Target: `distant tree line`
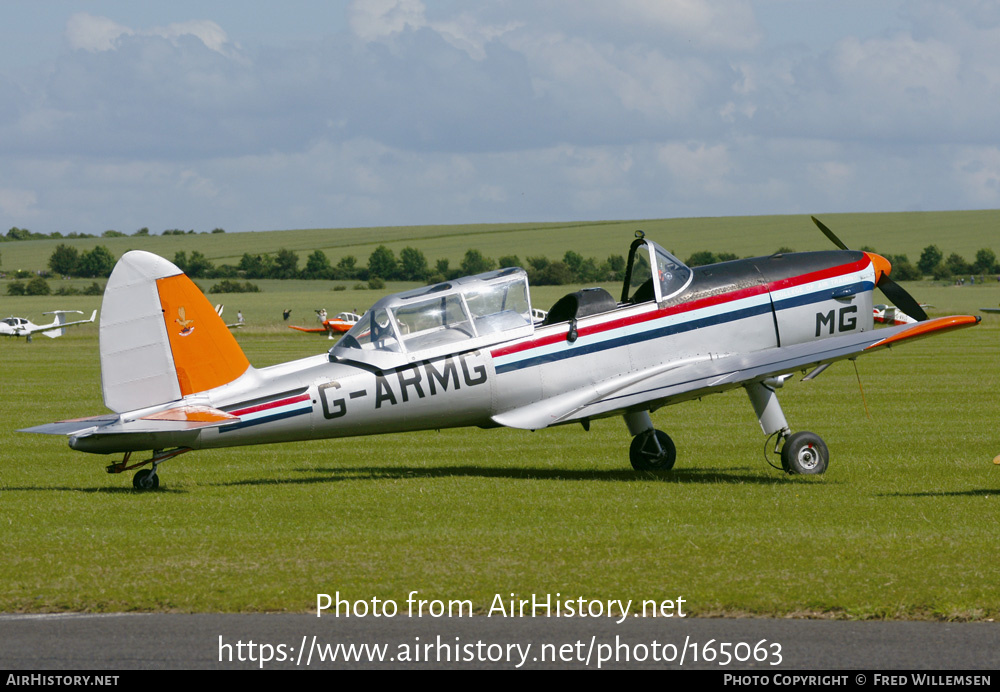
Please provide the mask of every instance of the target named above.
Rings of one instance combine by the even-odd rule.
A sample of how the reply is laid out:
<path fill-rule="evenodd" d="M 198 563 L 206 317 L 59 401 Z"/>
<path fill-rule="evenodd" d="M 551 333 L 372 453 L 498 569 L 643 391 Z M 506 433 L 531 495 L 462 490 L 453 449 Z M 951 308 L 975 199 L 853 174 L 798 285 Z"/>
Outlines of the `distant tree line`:
<path fill-rule="evenodd" d="M 283 248 L 274 253 L 244 253 L 237 264 L 215 265 L 199 251 L 176 253 L 172 261 L 191 278 L 353 280 L 367 281 L 370 287 L 379 287 L 383 281 L 418 281 L 436 283 L 504 267 L 525 266 L 532 284 L 550 285 L 620 280 L 624 278 L 625 258 L 616 254 L 603 261 L 583 257 L 574 251 L 568 251 L 561 260 L 553 261 L 545 257 L 528 257 L 524 265 L 516 255 L 503 256 L 496 260 L 475 249 L 468 250 L 459 264 L 453 267 L 449 259 L 438 259 L 432 265 L 421 250 L 411 247 L 404 247 L 397 257 L 393 250 L 381 244 L 369 256 L 366 264 L 361 264 L 355 255 L 344 256 L 334 264 L 322 250 L 316 250 L 307 256 L 304 266 L 299 266 L 300 258 L 296 252 Z"/>
<path fill-rule="evenodd" d="M 106 238 L 121 237 L 142 237 L 151 235 L 149 229 L 145 227 L 139 229 L 131 235 L 126 233 L 114 230 L 106 230 L 98 236 L 93 234 L 72 232 L 66 234 L 55 232 L 49 234 L 33 232 L 27 229 L 13 227 L 4 235 L 0 235 L 0 242 L 43 239 L 73 239 L 102 237 Z M 202 235 L 206 232 L 197 233 L 193 229 L 186 231 L 178 229 L 163 230 L 162 235 Z M 223 228 L 215 228 L 210 232 L 214 234 L 225 233 Z"/>
<path fill-rule="evenodd" d="M 245 252 L 236 264 L 215 264 L 200 251 L 177 251 L 172 262 L 193 279 L 262 279 L 361 280 L 378 287 L 380 281 L 417 281 L 435 283 L 505 267 L 520 266 L 525 267 L 532 285 L 554 285 L 619 281 L 624 278 L 626 259 L 620 255 L 612 255 L 604 260 L 585 257 L 570 249 L 558 261 L 540 256 L 528 256 L 523 263 L 517 255 L 506 255 L 494 260 L 476 249 L 468 249 L 460 263 L 453 267 L 447 258 L 430 263 L 422 251 L 412 247 L 403 247 L 398 256 L 387 246 L 379 245 L 363 265 L 354 254 L 341 257 L 335 265 L 322 250 L 313 250 L 301 268 L 299 254 L 284 247 L 273 254 Z M 1000 274 L 1000 263 L 992 250 L 985 248 L 978 251 L 973 262 L 968 262 L 955 252 L 946 257 L 936 245 L 924 249 L 915 266 L 905 256 L 882 253 L 892 264 L 892 277 L 897 280 L 920 280 L 926 276 L 943 279 L 965 275 Z M 61 242 L 47 261 L 49 268 L 55 275 L 88 278 L 109 277 L 116 259 L 105 246 L 82 252 Z M 706 250 L 693 253 L 685 262 L 692 267 L 738 259 L 733 253 L 716 253 Z M 778 248 L 777 253 L 793 252 L 790 248 Z"/>
<path fill-rule="evenodd" d="M 7 295 L 14 296 L 26 295 L 30 296 L 45 295 L 57 295 L 61 296 L 76 295 L 101 296 L 104 291 L 104 287 L 96 281 L 82 290 L 72 286 L 62 286 L 53 292 L 46 279 L 41 276 L 35 276 L 28 281 L 14 280 L 7 284 Z"/>

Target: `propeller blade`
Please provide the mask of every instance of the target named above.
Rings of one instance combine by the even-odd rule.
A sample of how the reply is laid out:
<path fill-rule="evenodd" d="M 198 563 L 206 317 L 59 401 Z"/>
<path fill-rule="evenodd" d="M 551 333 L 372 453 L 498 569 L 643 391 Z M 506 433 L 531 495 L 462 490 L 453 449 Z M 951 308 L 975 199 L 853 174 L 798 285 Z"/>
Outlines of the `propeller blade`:
<path fill-rule="evenodd" d="M 918 321 L 924 321 L 929 318 L 923 309 L 913 297 L 904 289 L 890 278 L 887 274 L 883 274 L 881 278 L 878 282 L 877 286 L 897 309 Z"/>
<path fill-rule="evenodd" d="M 815 216 L 811 216 L 812 220 L 817 226 L 826 236 L 829 239 L 838 247 L 842 250 L 848 250 L 850 249 L 824 224 L 818 220 Z"/>
<path fill-rule="evenodd" d="M 915 299 L 904 289 L 889 277 L 888 270 L 878 279 L 877 286 L 897 309 L 914 319 L 918 321 L 924 321 L 928 319 L 927 314 Z M 843 250 L 850 249 L 824 224 L 814 216 L 810 216 L 812 220 L 821 231 L 838 247 Z"/>

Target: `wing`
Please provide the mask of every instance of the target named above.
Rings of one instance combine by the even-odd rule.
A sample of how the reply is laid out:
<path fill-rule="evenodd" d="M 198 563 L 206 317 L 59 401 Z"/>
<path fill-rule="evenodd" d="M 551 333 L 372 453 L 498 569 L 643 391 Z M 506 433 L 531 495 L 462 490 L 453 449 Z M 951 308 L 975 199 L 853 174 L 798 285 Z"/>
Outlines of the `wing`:
<path fill-rule="evenodd" d="M 980 318 L 975 316 L 953 316 L 852 334 L 745 354 L 693 359 L 627 375 L 559 395 L 493 416 L 492 421 L 507 427 L 537 429 L 587 418 L 607 416 L 630 409 L 655 408 L 719 392 L 769 377 L 821 366 L 914 339 L 979 324 Z"/>
<path fill-rule="evenodd" d="M 55 338 L 62 335 L 62 328 L 81 324 L 92 323 L 96 319 L 97 310 L 94 310 L 89 319 L 79 320 L 67 322 L 61 321 L 63 314 L 74 313 L 83 314 L 78 311 L 56 311 L 43 314 L 56 314 L 58 318 L 49 324 L 35 327 L 22 332 L 27 335 L 42 332 L 51 338 Z"/>
<path fill-rule="evenodd" d="M 311 328 L 289 325 L 289 328 L 304 332 L 315 333 L 326 333 L 328 329 L 324 328 Z"/>

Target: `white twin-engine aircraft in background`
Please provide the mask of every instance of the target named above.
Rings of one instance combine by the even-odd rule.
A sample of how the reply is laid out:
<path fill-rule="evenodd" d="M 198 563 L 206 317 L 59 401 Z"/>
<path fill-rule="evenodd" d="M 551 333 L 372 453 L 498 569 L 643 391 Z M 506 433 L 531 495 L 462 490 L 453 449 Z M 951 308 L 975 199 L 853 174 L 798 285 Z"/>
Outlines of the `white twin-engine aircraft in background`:
<path fill-rule="evenodd" d="M 781 466 L 790 473 L 818 474 L 827 470 L 828 450 L 818 435 L 791 431 L 774 392 L 795 371 L 811 371 L 804 379 L 814 378 L 831 363 L 917 338 L 978 324 L 978 316 L 952 316 L 929 320 L 915 300 L 889 278 L 890 264 L 879 255 L 851 250 L 782 254 L 690 268 L 638 231 L 630 247 L 624 285 L 617 299 L 601 287 L 576 291 L 557 301 L 540 324 L 534 322 L 525 270 L 509 268 L 407 291 L 379 300 L 328 353 L 261 369 L 252 367 L 228 329 L 196 286 L 173 264 L 148 252 L 134 251 L 122 256 L 107 284 L 99 326 L 103 397 L 111 414 L 27 428 L 25 432 L 66 435 L 72 449 L 99 454 L 123 453 L 125 458 L 107 467 L 112 474 L 148 465 L 132 479 L 139 489 L 158 487 L 157 467 L 167 459 L 189 450 L 463 426 L 537 429 L 577 422 L 588 430 L 593 419 L 622 415 L 631 436 L 630 461 L 637 470 L 669 470 L 676 460 L 672 438 L 652 426 L 651 410 L 742 386 L 746 390 L 766 436 L 779 435 Z M 919 322 L 874 330 L 872 295 L 875 287 Z M 151 449 L 152 457 L 130 465 L 131 453 Z"/>
<path fill-rule="evenodd" d="M 65 335 L 65 327 L 94 322 L 98 311 L 94 311 L 89 319 L 67 322 L 66 314 L 84 314 L 80 311 L 72 310 L 70 311 L 55 311 L 42 313 L 48 315 L 56 315 L 51 323 L 44 325 L 35 325 L 26 318 L 18 317 L 11 317 L 0 319 L 0 335 L 11 336 L 25 336 L 27 342 L 31 343 L 33 334 L 40 332 L 51 338 L 55 338 Z"/>

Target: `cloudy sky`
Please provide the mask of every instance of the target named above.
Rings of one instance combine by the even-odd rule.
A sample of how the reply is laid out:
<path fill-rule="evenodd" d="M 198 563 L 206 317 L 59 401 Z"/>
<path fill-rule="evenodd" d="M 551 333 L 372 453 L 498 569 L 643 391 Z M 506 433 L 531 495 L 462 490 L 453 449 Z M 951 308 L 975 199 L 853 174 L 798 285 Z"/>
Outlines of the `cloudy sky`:
<path fill-rule="evenodd" d="M 133 2 L 129 0 L 39 2 L 9 0 L 0 4 L 0 233 L 13 226 L 44 232 L 187 229 L 241 231 L 291 228 L 987 208 L 1000 208 L 1000 2 L 993 0 L 343 0 Z"/>

